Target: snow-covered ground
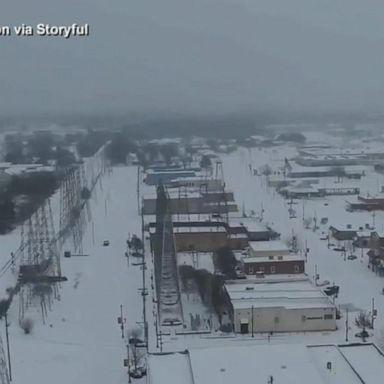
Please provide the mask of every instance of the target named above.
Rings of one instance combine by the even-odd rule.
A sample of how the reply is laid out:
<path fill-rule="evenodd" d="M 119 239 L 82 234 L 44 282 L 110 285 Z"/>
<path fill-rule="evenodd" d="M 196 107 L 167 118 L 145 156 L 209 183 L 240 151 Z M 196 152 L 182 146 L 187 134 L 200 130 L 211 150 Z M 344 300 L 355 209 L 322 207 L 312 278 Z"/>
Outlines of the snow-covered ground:
<path fill-rule="evenodd" d="M 138 290 L 141 285 L 141 274 L 140 267 L 129 265 L 125 256 L 128 234 L 140 233 L 141 224 L 137 214 L 136 197 L 136 178 L 137 168 L 114 168 L 113 174 L 105 174 L 91 199 L 92 220 L 89 224 L 83 240 L 84 257 L 62 258 L 62 273 L 69 281 L 61 283 L 60 301 L 55 301 L 45 324 L 42 323 L 39 308 L 30 309 L 25 315 L 34 319 L 34 326 L 31 335 L 25 335 L 18 325 L 18 298 L 13 301 L 9 314 L 12 369 L 13 382 L 18 383 L 34 382 L 39 383 L 55 382 L 59 384 L 78 383 L 127 383 L 127 374 L 122 362 L 126 355 L 126 349 L 117 320 L 122 304 L 126 329 L 137 326 L 137 322 L 142 320 L 141 297 Z M 103 240 L 110 240 L 110 245 L 106 248 L 102 244 Z M 4 321 L 1 321 L 1 329 L 4 330 Z"/>
<path fill-rule="evenodd" d="M 34 319 L 34 326 L 31 335 L 25 335 L 18 325 L 18 298 L 13 301 L 9 315 L 12 367 L 14 383 L 37 382 L 53 382 L 61 384 L 127 383 L 127 374 L 122 362 L 126 355 L 126 349 L 117 320 L 122 305 L 127 328 L 135 327 L 143 319 L 140 292 L 142 273 L 140 266 L 128 265 L 125 255 L 129 234 L 140 234 L 141 224 L 138 214 L 136 185 L 137 167 L 118 167 L 102 177 L 91 198 L 92 221 L 88 224 L 83 241 L 84 253 L 89 256 L 62 258 L 62 271 L 69 281 L 61 283 L 60 300 L 54 302 L 45 324 L 42 323 L 39 308 L 31 309 L 25 315 Z M 350 309 L 349 342 L 361 341 L 353 336 L 357 331 L 352 323 L 358 309 L 371 310 L 372 298 L 379 313 L 375 323 L 375 336 L 379 344 L 384 338 L 384 297 L 381 293 L 384 283 L 384 279 L 372 273 L 367 267 L 367 260 L 364 255 L 355 260 L 345 260 L 338 252 L 328 249 L 326 241 L 321 240 L 330 225 L 351 224 L 357 226 L 374 225 L 381 233 L 384 229 L 384 212 L 377 212 L 375 217 L 366 212 L 345 212 L 345 197 L 337 196 L 301 201 L 294 205 L 298 217 L 290 219 L 288 202 L 267 185 L 265 177 L 253 175 L 250 169 L 259 168 L 266 164 L 276 168 L 282 165 L 285 157 L 289 159 L 297 154 L 295 147 L 289 145 L 267 149 L 242 149 L 222 157 L 227 188 L 234 191 L 236 201 L 245 211 L 263 215 L 264 222 L 271 225 L 286 241 L 293 233 L 299 237 L 299 245 L 303 248 L 306 241 L 309 249 L 306 271 L 311 278 L 316 268 L 321 281 L 328 280 L 340 285 L 340 293 L 335 303 L 343 309 Z M 150 352 L 181 351 L 188 348 L 227 347 L 250 345 L 266 346 L 277 344 L 336 344 L 345 342 L 345 315 L 338 323 L 338 330 L 334 332 L 293 333 L 269 335 L 224 335 L 217 331 L 217 327 L 205 327 L 209 333 L 188 334 L 191 327 L 162 327 L 162 342 L 157 342 L 155 322 L 157 314 L 154 287 L 150 282 L 153 271 L 152 255 L 146 251 L 148 293 L 147 307 L 149 334 L 149 348 Z M 189 322 L 189 313 L 198 313 L 203 318 L 209 316 L 198 295 L 182 293 L 182 300 L 185 322 Z M 369 170 L 368 175 L 359 182 L 362 192 L 376 193 L 384 182 L 384 177 Z M 19 246 L 19 234 L 17 230 L 1 239 L 1 263 Z M 202 254 L 194 261 L 189 254 L 183 254 L 178 261 L 179 265 L 186 264 L 213 269 L 212 259 Z M 305 229 L 303 217 L 328 217 L 328 223 L 317 230 Z M 0 278 L 0 289 L 5 289 L 16 278 L 10 274 Z M 58 194 L 52 199 L 57 223 L 58 217 Z M 141 185 L 141 193 L 154 192 L 154 187 Z M 0 320 L 0 332 L 4 342 L 4 320 Z M 109 240 L 111 244 L 105 248 L 102 244 L 103 240 Z M 70 246 L 67 242 L 63 250 Z"/>
<path fill-rule="evenodd" d="M 284 165 L 284 158 L 292 159 L 297 155 L 297 149 L 290 145 L 283 145 L 276 148 L 258 149 L 240 149 L 231 154 L 221 156 L 224 166 L 224 174 L 227 189 L 234 191 L 236 201 L 248 214 L 252 211 L 258 216 L 263 216 L 263 221 L 280 233 L 282 241 L 288 241 L 294 233 L 298 238 L 302 254 L 306 243 L 309 249 L 306 266 L 306 271 L 310 278 L 314 277 L 315 269 L 320 276 L 319 281 L 327 280 L 340 286 L 340 293 L 335 302 L 342 312 L 342 319 L 338 320 L 338 330 L 334 332 L 324 332 L 285 334 L 277 334 L 270 338 L 266 335 L 260 334 L 253 337 L 240 335 L 224 337 L 213 329 L 211 335 L 176 335 L 168 328 L 164 330 L 172 334 L 163 338 L 163 350 L 170 351 L 182 350 L 186 348 L 206 347 L 210 345 L 235 345 L 239 343 L 282 343 L 287 344 L 300 342 L 311 343 L 345 343 L 346 332 L 345 325 L 347 307 L 349 312 L 349 342 L 361 342 L 354 334 L 359 331 L 354 324 L 354 319 L 359 310 L 371 310 L 373 298 L 378 314 L 375 323 L 374 338 L 369 338 L 382 345 L 384 331 L 384 297 L 381 293 L 384 283 L 384 279 L 376 275 L 367 267 L 368 261 L 364 251 L 358 250 L 354 253 L 359 257 L 355 260 L 347 260 L 339 253 L 327 247 L 327 241 L 321 240 L 327 232 L 330 225 L 338 226 L 350 224 L 355 228 L 369 224 L 381 232 L 384 225 L 384 212 L 376 212 L 374 219 L 370 212 L 346 212 L 346 196 L 330 196 L 323 199 L 300 200 L 293 206 L 297 213 L 296 218 L 289 218 L 289 203 L 272 188 L 268 186 L 265 176 L 254 176 L 252 170 L 268 164 L 275 170 Z M 384 182 L 384 177 L 373 172 L 372 167 L 367 167 L 367 175 L 356 183 L 363 193 L 376 193 Z M 306 230 L 302 217 L 317 217 L 317 223 L 321 227 L 314 232 L 312 228 Z M 193 261 L 181 254 L 181 263 L 193 265 Z M 323 225 L 319 224 L 322 217 L 328 217 L 328 223 Z M 160 351 L 155 346 L 150 344 L 150 351 Z M 334 183 L 337 178 L 328 178 L 327 183 Z M 184 312 L 189 312 L 184 307 Z"/>
<path fill-rule="evenodd" d="M 384 279 L 372 273 L 367 267 L 367 257 L 361 258 L 360 249 L 358 260 L 345 260 L 339 253 L 327 248 L 327 242 L 319 239 L 327 232 L 330 225 L 336 226 L 351 224 L 354 228 L 365 225 L 365 223 L 373 224 L 372 212 L 346 212 L 345 207 L 345 198 L 341 196 L 334 196 L 323 199 L 299 200 L 295 208 L 298 214 L 296 218 L 289 219 L 289 201 L 285 200 L 271 188 L 268 187 L 264 176 L 253 176 L 249 170 L 249 163 L 255 169 L 268 162 L 272 168 L 281 166 L 285 157 L 292 156 L 293 147 L 279 147 L 278 151 L 274 149 L 263 149 L 242 150 L 227 156 L 223 156 L 226 183 L 228 188 L 234 190 L 237 201 L 244 204 L 247 211 L 253 210 L 259 212 L 261 204 L 264 210 L 264 219 L 277 231 L 281 233 L 281 238 L 287 240 L 293 233 L 297 235 L 303 249 L 306 241 L 309 249 L 306 270 L 309 276 L 313 276 L 316 267 L 321 280 L 328 280 L 340 285 L 340 294 L 335 304 L 344 305 L 352 304 L 356 308 L 370 310 L 373 297 L 378 311 L 378 316 L 376 320 L 376 329 L 384 328 L 384 297 L 381 293 L 384 283 Z M 371 172 L 361 180 L 361 187 L 372 194 L 377 190 L 377 186 L 384 184 L 383 176 Z M 305 217 L 317 217 L 319 222 L 321 217 L 328 217 L 328 224 L 320 226 L 319 230 L 305 229 L 303 223 L 303 209 Z M 384 225 L 384 212 L 376 212 L 374 227 L 381 232 Z"/>

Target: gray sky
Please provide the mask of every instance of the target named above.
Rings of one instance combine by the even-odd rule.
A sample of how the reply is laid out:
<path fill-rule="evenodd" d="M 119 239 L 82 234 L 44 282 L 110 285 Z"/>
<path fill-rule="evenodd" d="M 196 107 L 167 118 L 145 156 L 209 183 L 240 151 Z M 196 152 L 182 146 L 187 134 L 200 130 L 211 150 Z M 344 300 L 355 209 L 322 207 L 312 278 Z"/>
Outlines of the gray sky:
<path fill-rule="evenodd" d="M 0 37 L 0 114 L 52 112 L 65 113 L 156 112 L 219 113 L 271 109 L 321 110 L 350 109 L 383 110 L 384 90 L 384 1 L 379 0 L 105 0 L 2 0 L 0 7 L 0 25 L 35 24 L 40 22 L 54 24 L 90 23 L 91 37 L 70 39 L 34 37 Z"/>

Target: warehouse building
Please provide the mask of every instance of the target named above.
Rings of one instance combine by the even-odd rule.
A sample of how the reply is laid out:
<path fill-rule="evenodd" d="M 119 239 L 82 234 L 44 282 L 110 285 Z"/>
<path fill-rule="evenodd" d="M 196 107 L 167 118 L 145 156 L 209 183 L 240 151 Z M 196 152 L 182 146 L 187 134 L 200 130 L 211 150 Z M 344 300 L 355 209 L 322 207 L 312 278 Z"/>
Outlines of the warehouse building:
<path fill-rule="evenodd" d="M 225 287 L 230 304 L 230 311 L 235 333 L 270 332 L 328 331 L 336 329 L 336 307 L 326 295 L 311 283 L 304 274 L 302 277 L 293 278 L 288 276 L 278 279 L 266 278 L 240 283 L 236 281 L 227 283 Z"/>
<path fill-rule="evenodd" d="M 182 352 L 149 354 L 147 384 L 209 384 L 213 383 L 224 384 L 234 384 L 240 382 L 248 383 L 295 384 L 377 384 L 384 375 L 384 357 L 381 351 L 373 344 L 356 344 L 344 345 L 324 344 L 314 345 L 284 343 L 265 345 L 237 345 L 190 349 Z"/>

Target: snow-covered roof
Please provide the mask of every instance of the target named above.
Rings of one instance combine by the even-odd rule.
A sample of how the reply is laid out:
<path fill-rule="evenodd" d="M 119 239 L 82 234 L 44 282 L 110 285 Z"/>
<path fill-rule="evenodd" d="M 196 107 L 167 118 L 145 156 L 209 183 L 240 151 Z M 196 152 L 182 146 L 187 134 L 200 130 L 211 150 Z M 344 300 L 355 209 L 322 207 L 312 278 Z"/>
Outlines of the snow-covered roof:
<path fill-rule="evenodd" d="M 216 217 L 215 215 L 202 213 L 200 214 L 183 214 L 173 213 L 172 216 L 172 220 L 174 223 L 177 222 L 205 222 L 203 223 L 210 222 L 225 222 L 225 218 L 223 217 Z M 152 223 L 156 222 L 156 215 L 146 215 L 144 220 L 148 223 Z"/>
<path fill-rule="evenodd" d="M 271 382 L 271 376 L 274 383 L 295 384 L 301 383 L 322 384 L 377 384 L 384 373 L 384 358 L 373 345 L 352 345 L 348 346 L 326 345 L 281 344 L 265 345 L 239 345 L 215 347 L 189 350 L 189 353 L 182 353 L 149 355 L 148 361 L 149 365 L 148 375 L 150 384 L 160 384 L 164 383 L 173 384 L 206 384 L 210 383 L 233 384 L 240 381 L 246 383 L 256 382 L 264 383 Z"/>
<path fill-rule="evenodd" d="M 273 240 L 269 241 L 253 241 L 249 242 L 249 247 L 253 250 L 257 252 L 260 251 L 284 251 L 289 252 L 289 248 L 282 241 L 276 240 Z"/>
<path fill-rule="evenodd" d="M 10 175 L 15 175 L 19 174 L 24 173 L 39 171 L 46 171 L 51 172 L 55 170 L 55 168 L 51 166 L 45 166 L 41 164 L 20 164 L 4 163 L 0 163 L 0 169 L 1 169 L 6 173 Z"/>
<path fill-rule="evenodd" d="M 246 238 L 248 238 L 248 235 L 245 233 L 231 233 L 227 236 L 231 239 Z"/>
<path fill-rule="evenodd" d="M 197 269 L 204 269 L 214 274 L 215 269 L 213 259 L 213 252 L 177 252 L 177 262 L 178 266 L 187 265 L 192 266 Z"/>
<path fill-rule="evenodd" d="M 254 281 L 237 284 L 229 283 L 225 285 L 228 294 L 234 309 L 245 309 L 253 306 L 254 308 L 281 307 L 293 309 L 302 308 L 333 308 L 334 306 L 328 297 L 320 290 L 316 287 L 308 279 L 298 281 L 288 280 L 277 282 Z"/>
<path fill-rule="evenodd" d="M 170 353 L 166 354 L 157 354 L 148 356 L 148 376 L 149 384 L 161 384 L 165 383 L 170 384 L 194 384 L 190 363 L 189 355 L 185 353 Z"/>
<path fill-rule="evenodd" d="M 289 193 L 318 193 L 319 191 L 319 189 L 311 186 L 301 186 L 298 185 L 294 186 L 289 186 L 282 188 L 281 187 L 281 191 L 285 191 Z"/>
<path fill-rule="evenodd" d="M 295 163 L 289 173 L 306 172 L 321 172 L 319 173 L 327 172 L 331 170 L 336 167 L 339 168 L 344 169 L 347 174 L 350 173 L 362 173 L 366 171 L 368 167 L 362 166 L 352 165 L 330 166 L 312 166 L 314 167 L 296 164 Z"/>
<path fill-rule="evenodd" d="M 228 225 L 233 228 L 238 227 L 244 227 L 250 232 L 265 232 L 269 230 L 266 227 L 266 226 L 252 218 L 246 217 L 245 218 L 241 217 L 231 217 L 229 220 Z"/>

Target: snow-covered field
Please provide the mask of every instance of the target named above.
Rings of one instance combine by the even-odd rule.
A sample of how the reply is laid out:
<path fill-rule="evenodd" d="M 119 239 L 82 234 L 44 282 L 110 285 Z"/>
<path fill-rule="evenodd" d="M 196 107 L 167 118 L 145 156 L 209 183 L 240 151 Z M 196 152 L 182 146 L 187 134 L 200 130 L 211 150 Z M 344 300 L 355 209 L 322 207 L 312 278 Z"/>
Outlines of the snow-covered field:
<path fill-rule="evenodd" d="M 83 242 L 84 253 L 88 256 L 78 257 L 62 258 L 62 272 L 69 280 L 61 284 L 60 301 L 55 301 L 45 324 L 42 323 L 39 308 L 29 310 L 26 315 L 35 321 L 31 335 L 25 335 L 18 325 L 18 302 L 17 297 L 13 302 L 9 313 L 11 354 L 13 383 L 46 383 L 53 382 L 58 384 L 79 383 L 127 383 L 127 373 L 122 361 L 126 356 L 126 349 L 117 320 L 120 313 L 120 305 L 123 305 L 123 312 L 126 319 L 125 328 L 137 327 L 136 322 L 141 321 L 141 297 L 138 289 L 141 285 L 141 272 L 138 266 L 128 265 L 125 255 L 128 234 L 140 233 L 141 225 L 137 215 L 136 196 L 136 178 L 137 168 L 114 168 L 113 173 L 102 178 L 102 183 L 97 186 L 97 193 L 91 198 L 92 221 L 88 226 Z M 102 244 L 103 240 L 110 240 L 110 245 L 104 248 Z M 2 335 L 5 340 L 3 319 L 0 324 Z"/>

